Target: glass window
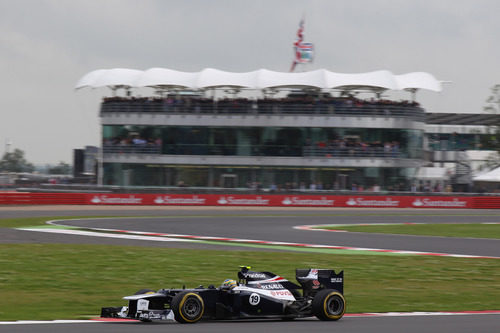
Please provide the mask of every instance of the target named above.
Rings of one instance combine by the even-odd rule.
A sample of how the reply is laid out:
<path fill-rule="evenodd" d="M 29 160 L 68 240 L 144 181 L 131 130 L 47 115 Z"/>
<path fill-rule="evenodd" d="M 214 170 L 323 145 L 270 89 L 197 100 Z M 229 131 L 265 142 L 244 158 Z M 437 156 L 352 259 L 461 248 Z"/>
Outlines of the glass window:
<path fill-rule="evenodd" d="M 334 157 L 345 151 L 338 149 L 347 146 L 350 154 L 362 151 L 363 157 L 368 152 L 376 152 L 383 147 L 388 148 L 391 153 L 388 157 L 395 155 L 399 157 L 420 158 L 422 153 L 423 137 L 423 130 L 387 129 L 312 128 L 268 127 L 264 128 L 252 127 L 237 127 L 233 128 L 221 127 L 181 126 L 140 126 L 104 125 L 103 130 L 104 145 L 132 145 L 138 142 L 142 144 L 158 146 L 158 153 L 176 155 L 283 156 L 329 156 Z M 474 143 L 475 136 L 456 136 L 453 141 L 455 146 L 466 146 L 469 142 Z"/>

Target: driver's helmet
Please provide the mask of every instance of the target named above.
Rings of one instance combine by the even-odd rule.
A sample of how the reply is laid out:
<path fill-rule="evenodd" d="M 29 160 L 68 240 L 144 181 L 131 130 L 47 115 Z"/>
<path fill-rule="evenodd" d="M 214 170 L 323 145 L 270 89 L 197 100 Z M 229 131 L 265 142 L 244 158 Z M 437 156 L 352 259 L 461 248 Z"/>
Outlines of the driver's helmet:
<path fill-rule="evenodd" d="M 225 279 L 221 286 L 222 289 L 232 289 L 237 286 L 237 282 L 235 280 L 231 279 Z"/>

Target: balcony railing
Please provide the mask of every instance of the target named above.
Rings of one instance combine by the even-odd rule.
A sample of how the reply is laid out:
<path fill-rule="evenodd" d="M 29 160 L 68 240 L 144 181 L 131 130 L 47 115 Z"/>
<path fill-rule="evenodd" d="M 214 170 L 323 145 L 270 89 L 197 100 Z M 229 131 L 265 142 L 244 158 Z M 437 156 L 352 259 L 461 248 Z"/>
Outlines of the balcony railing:
<path fill-rule="evenodd" d="M 303 154 L 304 157 L 315 157 L 338 158 L 357 158 L 361 157 L 372 158 L 420 158 L 419 150 L 415 150 L 411 156 L 409 156 L 408 151 L 399 149 L 389 150 L 382 147 L 344 147 L 346 148 L 336 147 L 331 148 L 329 147 L 304 147 Z"/>
<path fill-rule="evenodd" d="M 104 145 L 103 150 L 105 154 L 161 154 L 161 146 L 135 145 Z"/>
<path fill-rule="evenodd" d="M 202 104 L 191 103 L 177 105 L 168 103 L 161 101 L 117 101 L 105 102 L 101 104 L 101 113 L 160 113 L 183 114 L 187 113 L 192 114 L 228 114 L 271 115 L 275 114 L 286 115 L 340 115 L 364 117 L 402 117 L 411 119 L 417 121 L 425 121 L 425 113 L 420 107 L 416 106 L 366 104 L 361 106 L 354 105 L 350 106 L 342 105 L 334 105 L 321 103 L 315 104 L 271 103 L 258 104 L 256 103 L 224 103 Z"/>
<path fill-rule="evenodd" d="M 104 145 L 104 154 L 154 154 L 177 155 L 194 155 L 201 156 L 205 155 L 236 156 L 254 156 L 285 157 L 310 157 L 335 158 L 422 158 L 422 150 L 413 148 L 410 152 L 406 149 L 393 149 L 389 150 L 382 147 L 325 147 L 307 146 L 301 147 L 279 146 L 251 146 L 217 145 L 179 144 L 177 145 L 165 145 L 163 148 L 159 146 L 135 145 Z"/>
<path fill-rule="evenodd" d="M 446 140 L 439 140 L 441 141 L 433 142 L 429 143 L 429 147 L 434 151 L 451 151 L 474 150 L 490 150 L 495 149 L 489 146 L 485 147 L 479 144 L 474 140 L 470 140 L 461 142 L 457 142 Z"/>

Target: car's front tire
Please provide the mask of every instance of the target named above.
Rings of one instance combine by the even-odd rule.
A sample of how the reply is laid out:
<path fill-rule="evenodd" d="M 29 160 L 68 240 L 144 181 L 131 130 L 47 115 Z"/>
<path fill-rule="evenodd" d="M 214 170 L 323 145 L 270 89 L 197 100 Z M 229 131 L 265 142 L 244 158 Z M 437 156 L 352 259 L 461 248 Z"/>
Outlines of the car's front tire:
<path fill-rule="evenodd" d="M 175 320 L 180 323 L 195 323 L 199 321 L 203 316 L 205 308 L 203 300 L 200 295 L 194 292 L 181 292 L 174 296 L 171 303 L 171 307 L 174 314 Z"/>
<path fill-rule="evenodd" d="M 338 320 L 344 315 L 345 311 L 345 299 L 341 293 L 333 289 L 326 289 L 318 292 L 314 297 L 312 303 L 312 307 L 313 313 L 318 319 L 323 320 L 329 320 L 333 321 Z"/>
<path fill-rule="evenodd" d="M 135 295 L 150 294 L 156 293 L 155 292 L 157 291 L 150 289 L 142 289 L 133 294 Z"/>

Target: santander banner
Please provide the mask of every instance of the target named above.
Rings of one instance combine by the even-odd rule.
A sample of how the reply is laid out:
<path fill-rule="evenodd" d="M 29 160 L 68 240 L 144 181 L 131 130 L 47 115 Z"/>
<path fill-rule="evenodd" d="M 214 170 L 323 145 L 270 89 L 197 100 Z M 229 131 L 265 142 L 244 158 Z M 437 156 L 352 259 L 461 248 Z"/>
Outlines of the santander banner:
<path fill-rule="evenodd" d="M 342 195 L 337 196 L 333 195 L 271 195 L 265 194 L 259 195 L 189 194 L 86 194 L 86 203 L 92 205 L 140 205 L 163 206 L 239 206 L 298 207 L 324 207 L 377 208 L 474 208 L 474 197 L 442 196 L 388 196 Z"/>

